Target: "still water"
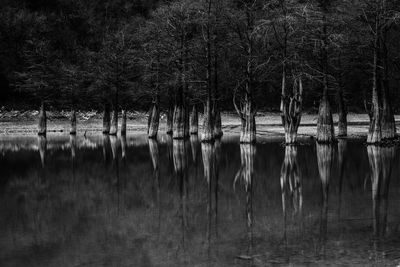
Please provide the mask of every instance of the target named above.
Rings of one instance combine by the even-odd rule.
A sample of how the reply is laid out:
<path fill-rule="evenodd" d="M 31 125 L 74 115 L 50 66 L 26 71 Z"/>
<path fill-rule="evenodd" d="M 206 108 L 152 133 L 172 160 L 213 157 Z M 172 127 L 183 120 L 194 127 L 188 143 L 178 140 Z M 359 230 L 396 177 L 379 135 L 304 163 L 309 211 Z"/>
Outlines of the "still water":
<path fill-rule="evenodd" d="M 226 137 L 213 144 L 201 144 L 194 135 L 187 141 L 173 140 L 164 135 L 157 141 L 149 140 L 144 136 L 139 135 L 120 138 L 104 136 L 83 137 L 51 136 L 46 139 L 35 137 L 3 137 L 0 142 L 0 266 L 268 266 L 272 265 L 295 266 L 311 265 L 316 266 L 336 265 L 353 266 L 400 266 L 400 154 L 397 147 L 366 147 L 360 140 L 341 140 L 335 146 L 318 145 L 310 141 L 298 146 L 285 147 L 278 141 L 262 141 L 256 145 L 239 145 L 237 136 Z"/>

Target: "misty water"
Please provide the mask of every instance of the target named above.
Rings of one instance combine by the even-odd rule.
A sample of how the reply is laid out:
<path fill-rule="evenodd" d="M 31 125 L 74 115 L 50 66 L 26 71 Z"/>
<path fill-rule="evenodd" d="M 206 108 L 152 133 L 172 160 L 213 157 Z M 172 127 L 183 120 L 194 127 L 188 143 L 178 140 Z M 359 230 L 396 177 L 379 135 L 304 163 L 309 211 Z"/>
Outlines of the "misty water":
<path fill-rule="evenodd" d="M 312 139 L 297 146 L 284 147 L 281 140 L 271 141 L 260 139 L 258 145 L 240 145 L 238 136 L 230 136 L 211 144 L 203 144 L 193 135 L 189 141 L 174 140 L 163 134 L 157 141 L 149 140 L 143 135 L 134 135 L 124 138 L 103 136 L 75 137 L 50 135 L 47 139 L 40 137 L 0 137 L 0 266 L 224 266 L 317 265 L 338 264 L 352 266 L 398 266 L 400 262 L 400 155 L 398 147 L 366 147 L 361 140 L 341 140 L 333 146 L 317 145 Z"/>

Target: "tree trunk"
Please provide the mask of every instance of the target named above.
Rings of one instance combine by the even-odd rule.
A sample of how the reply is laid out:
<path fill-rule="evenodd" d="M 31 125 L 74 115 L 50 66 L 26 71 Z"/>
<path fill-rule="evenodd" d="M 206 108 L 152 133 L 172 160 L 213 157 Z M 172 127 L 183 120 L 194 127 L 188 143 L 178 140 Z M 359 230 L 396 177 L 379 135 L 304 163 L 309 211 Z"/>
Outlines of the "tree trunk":
<path fill-rule="evenodd" d="M 121 130 L 121 136 L 125 136 L 127 131 L 127 117 L 126 110 L 122 110 L 122 115 Z"/>
<path fill-rule="evenodd" d="M 190 134 L 198 134 L 198 111 L 196 107 L 196 105 L 194 105 L 192 111 L 190 115 Z"/>
<path fill-rule="evenodd" d="M 285 90 L 286 84 L 285 71 L 283 71 L 282 85 L 282 89 L 281 108 L 280 106 L 282 121 L 285 132 L 285 140 L 286 144 L 293 144 L 297 142 L 297 134 L 299 126 L 301 121 L 302 111 L 302 101 L 303 87 L 301 78 L 295 81 L 293 89 L 293 96 L 287 96 Z"/>
<path fill-rule="evenodd" d="M 255 116 L 255 112 L 253 111 L 252 104 L 251 100 L 248 99 L 245 103 L 244 109 L 242 113 L 243 118 L 242 125 L 242 129 L 240 137 L 240 143 L 255 143 L 256 141 L 256 129 Z"/>
<path fill-rule="evenodd" d="M 395 138 L 396 134 L 396 129 L 394 116 L 390 101 L 389 95 L 387 87 L 388 85 L 384 83 L 381 85 L 383 86 L 382 91 L 382 110 L 381 123 L 382 139 L 391 139 Z"/>
<path fill-rule="evenodd" d="M 185 106 L 182 104 L 177 104 L 175 107 L 174 111 L 173 122 L 173 139 L 184 139 L 188 137 L 188 122 L 187 118 L 188 118 Z"/>
<path fill-rule="evenodd" d="M 76 111 L 74 110 L 72 110 L 71 113 L 70 121 L 71 123 L 70 133 L 71 135 L 75 135 L 77 132 L 77 124 Z"/>
<path fill-rule="evenodd" d="M 106 105 L 104 109 L 103 118 L 103 134 L 109 134 L 110 130 L 110 110 L 108 105 Z"/>
<path fill-rule="evenodd" d="M 332 114 L 330 104 L 326 95 L 322 98 L 319 108 L 318 120 L 317 125 L 317 141 L 321 143 L 330 143 L 334 141 L 335 139 L 334 132 L 334 128 Z"/>
<path fill-rule="evenodd" d="M 168 134 L 172 134 L 173 132 L 173 108 L 174 107 L 170 106 L 167 112 L 167 117 L 166 128 L 167 126 L 166 133 Z"/>
<path fill-rule="evenodd" d="M 47 128 L 47 119 L 45 107 L 44 101 L 43 103 L 42 101 L 39 113 L 38 128 L 38 135 L 46 136 Z"/>
<path fill-rule="evenodd" d="M 204 108 L 203 119 L 203 124 L 201 137 L 201 141 L 204 142 L 210 142 L 214 140 L 213 131 L 213 120 L 212 116 L 211 103 L 210 99 L 208 99 L 206 104 Z"/>
<path fill-rule="evenodd" d="M 158 131 L 159 125 L 159 121 L 160 115 L 158 101 L 156 100 L 153 104 L 153 106 L 151 110 L 149 115 L 148 130 L 148 137 L 151 138 L 157 138 Z"/>
<path fill-rule="evenodd" d="M 109 134 L 112 135 L 117 135 L 118 129 L 118 110 L 115 108 L 112 113 L 111 116 L 111 125 Z"/>
<path fill-rule="evenodd" d="M 220 110 L 217 104 L 215 102 L 213 110 L 214 129 L 214 138 L 216 138 L 217 139 L 222 137 L 223 135 L 222 127 L 221 114 Z"/>

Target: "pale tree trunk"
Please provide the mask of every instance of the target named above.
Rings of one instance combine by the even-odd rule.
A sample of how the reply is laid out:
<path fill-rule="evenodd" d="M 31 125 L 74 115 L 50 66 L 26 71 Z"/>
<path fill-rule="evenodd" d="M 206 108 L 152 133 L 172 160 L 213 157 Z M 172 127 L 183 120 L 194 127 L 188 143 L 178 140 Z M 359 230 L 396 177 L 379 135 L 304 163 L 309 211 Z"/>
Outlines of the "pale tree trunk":
<path fill-rule="evenodd" d="M 71 135 L 75 135 L 77 132 L 77 124 L 76 111 L 74 110 L 71 111 L 70 122 L 71 122 L 70 133 Z"/>
<path fill-rule="evenodd" d="M 45 136 L 47 131 L 47 119 L 45 107 L 44 101 L 43 103 L 42 101 L 39 113 L 38 126 L 38 135 L 40 135 Z"/>
<path fill-rule="evenodd" d="M 158 130 L 159 126 L 159 122 L 160 114 L 158 100 L 155 100 L 151 109 L 150 112 L 148 120 L 148 137 L 151 138 L 157 138 Z"/>
<path fill-rule="evenodd" d="M 103 134 L 109 134 L 110 130 L 110 112 L 109 105 L 106 104 L 104 109 L 103 118 Z"/>
<path fill-rule="evenodd" d="M 254 111 L 252 106 L 253 104 L 251 99 L 247 99 L 247 101 L 245 101 L 243 110 L 242 115 L 243 119 L 242 120 L 242 130 L 240 136 L 240 143 L 255 143 L 256 141 L 256 130 L 255 115 L 255 111 Z"/>
<path fill-rule="evenodd" d="M 173 139 L 184 139 L 189 136 L 188 135 L 189 130 L 187 111 L 185 105 L 182 103 L 176 105 L 174 110 L 173 123 Z"/>
<path fill-rule="evenodd" d="M 111 115 L 111 125 L 109 134 L 112 135 L 117 135 L 118 131 L 118 112 L 117 108 L 114 108 L 114 109 Z"/>
<path fill-rule="evenodd" d="M 292 206 L 286 202 L 288 197 L 292 202 L 295 214 L 300 214 L 301 216 L 303 202 L 302 189 L 300 167 L 298 161 L 297 146 L 291 145 L 286 145 L 285 150 L 285 155 L 283 163 L 281 169 L 281 177 L 280 177 L 282 197 L 282 204 L 283 212 L 285 220 L 287 215 L 287 207 Z"/>
<path fill-rule="evenodd" d="M 121 136 L 125 136 L 127 131 L 127 116 L 125 108 L 123 111 L 122 109 L 122 115 L 121 130 Z"/>
<path fill-rule="evenodd" d="M 166 129 L 166 133 L 168 134 L 172 134 L 173 132 L 173 108 L 171 104 L 169 107 L 166 115 L 167 115 Z"/>
<path fill-rule="evenodd" d="M 321 143 L 330 143 L 334 141 L 335 139 L 334 132 L 334 128 L 331 108 L 330 105 L 328 98 L 326 94 L 324 94 L 323 98 L 322 98 L 320 103 L 318 116 L 317 127 L 317 141 Z"/>
<path fill-rule="evenodd" d="M 294 83 L 292 96 L 287 96 L 286 91 L 286 74 L 284 69 L 282 76 L 282 91 L 281 106 L 280 106 L 282 121 L 284 127 L 285 133 L 285 140 L 286 144 L 293 144 L 297 142 L 297 135 L 299 126 L 301 121 L 302 111 L 302 102 L 303 88 L 302 81 L 301 77 L 297 78 Z"/>
<path fill-rule="evenodd" d="M 201 137 L 201 141 L 204 142 L 210 142 L 214 140 L 213 131 L 213 122 L 211 106 L 211 101 L 212 100 L 208 99 L 204 108 L 203 119 L 203 124 Z"/>
<path fill-rule="evenodd" d="M 373 229 L 375 237 L 384 236 L 387 225 L 387 207 L 389 188 L 390 179 L 392 171 L 393 163 L 395 156 L 396 152 L 396 148 L 394 146 L 388 147 L 379 146 L 375 145 L 367 145 L 368 157 L 371 170 L 372 199 L 373 209 L 372 207 L 373 217 Z M 380 213 L 383 209 L 383 215 Z"/>
<path fill-rule="evenodd" d="M 190 115 L 190 134 L 195 135 L 197 135 L 198 131 L 198 111 L 196 105 L 194 105 L 192 111 Z"/>

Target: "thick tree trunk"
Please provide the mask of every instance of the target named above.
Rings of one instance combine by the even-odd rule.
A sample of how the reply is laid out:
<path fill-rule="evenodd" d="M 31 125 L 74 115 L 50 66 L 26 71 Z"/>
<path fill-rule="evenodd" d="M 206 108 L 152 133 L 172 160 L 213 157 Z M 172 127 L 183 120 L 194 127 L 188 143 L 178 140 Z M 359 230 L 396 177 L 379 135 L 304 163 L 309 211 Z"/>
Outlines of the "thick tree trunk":
<path fill-rule="evenodd" d="M 70 121 L 71 123 L 70 133 L 71 135 L 75 135 L 77 132 L 77 124 L 76 111 L 74 110 L 72 110 L 71 113 Z"/>
<path fill-rule="evenodd" d="M 173 132 L 173 113 L 174 111 L 172 106 L 170 106 L 167 112 L 167 116 L 166 129 L 166 133 L 168 134 L 172 134 Z"/>
<path fill-rule="evenodd" d="M 222 127 L 221 114 L 220 110 L 217 104 L 215 102 L 213 110 L 214 129 L 214 138 L 216 138 L 217 139 L 222 137 L 223 135 Z"/>
<path fill-rule="evenodd" d="M 382 98 L 382 112 L 381 123 L 382 139 L 391 139 L 395 138 L 396 134 L 396 129 L 394 116 L 390 101 L 390 99 L 388 95 L 388 91 L 387 86 L 389 86 L 385 84 L 381 85 L 383 86 L 382 91 L 383 91 Z"/>
<path fill-rule="evenodd" d="M 153 104 L 152 108 L 149 115 L 148 130 L 148 137 L 151 138 L 157 138 L 158 131 L 159 125 L 159 121 L 160 115 L 158 101 L 155 101 Z"/>
<path fill-rule="evenodd" d="M 126 136 L 127 128 L 127 117 L 126 110 L 122 110 L 122 115 L 121 130 L 121 136 Z"/>
<path fill-rule="evenodd" d="M 256 141 L 256 130 L 255 113 L 253 110 L 252 106 L 252 102 L 249 100 L 245 102 L 245 104 L 244 109 L 242 113 L 243 118 L 242 123 L 242 129 L 240 137 L 240 143 L 255 143 Z"/>
<path fill-rule="evenodd" d="M 109 134 L 112 135 L 117 135 L 118 131 L 118 110 L 115 108 L 112 113 L 111 116 L 111 125 Z"/>
<path fill-rule="evenodd" d="M 198 134 L 198 111 L 196 107 L 196 105 L 194 105 L 192 111 L 190 115 L 190 134 Z"/>
<path fill-rule="evenodd" d="M 104 109 L 103 118 L 103 134 L 109 134 L 110 130 L 110 110 L 108 105 L 106 105 Z"/>
<path fill-rule="evenodd" d="M 38 135 L 40 135 L 45 136 L 47 131 L 47 119 L 45 107 L 44 101 L 43 103 L 42 101 L 39 113 L 38 128 Z"/>
<path fill-rule="evenodd" d="M 201 141 L 204 142 L 211 142 L 214 140 L 213 129 L 213 120 L 212 116 L 211 103 L 210 99 L 208 99 L 204 108 L 203 119 L 203 124 L 201 136 Z"/>
<path fill-rule="evenodd" d="M 330 143 L 334 141 L 335 139 L 334 132 L 334 128 L 332 114 L 330 104 L 327 96 L 325 95 L 321 100 L 320 106 L 319 107 L 319 111 L 317 125 L 317 141 L 321 143 Z"/>
<path fill-rule="evenodd" d="M 188 137 L 189 137 L 188 117 L 187 112 L 185 105 L 181 104 L 177 104 L 175 107 L 174 111 L 173 122 L 173 139 L 184 139 Z"/>
<path fill-rule="evenodd" d="M 282 121 L 285 132 L 285 140 L 286 144 L 293 144 L 297 142 L 297 135 L 299 126 L 301 121 L 302 109 L 302 98 L 303 90 L 302 79 L 300 78 L 295 82 L 293 90 L 293 95 L 289 97 L 285 91 L 286 83 L 285 72 L 284 70 L 282 81 L 282 89 L 281 108 L 280 106 Z"/>

